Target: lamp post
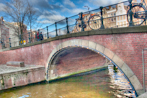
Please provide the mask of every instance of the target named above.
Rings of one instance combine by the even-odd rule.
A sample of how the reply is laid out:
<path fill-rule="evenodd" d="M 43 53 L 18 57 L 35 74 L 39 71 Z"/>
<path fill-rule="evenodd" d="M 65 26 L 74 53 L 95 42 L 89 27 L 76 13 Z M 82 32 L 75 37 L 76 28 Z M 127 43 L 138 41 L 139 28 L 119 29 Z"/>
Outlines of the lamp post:
<path fill-rule="evenodd" d="M 90 14 L 89 9 L 91 9 L 87 6 L 83 6 L 86 7 L 88 8 L 89 15 Z"/>
<path fill-rule="evenodd" d="M 88 8 L 88 12 L 90 8 L 87 6 L 83 6 Z"/>

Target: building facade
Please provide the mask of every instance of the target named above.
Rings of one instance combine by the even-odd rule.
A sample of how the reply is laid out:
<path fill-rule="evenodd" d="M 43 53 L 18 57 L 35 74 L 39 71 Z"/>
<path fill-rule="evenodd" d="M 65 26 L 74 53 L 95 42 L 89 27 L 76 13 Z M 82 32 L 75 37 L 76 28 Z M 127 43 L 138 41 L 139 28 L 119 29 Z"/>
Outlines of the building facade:
<path fill-rule="evenodd" d="M 102 11 L 103 11 L 103 19 L 104 27 L 107 28 L 125 27 L 129 26 L 129 19 L 130 21 L 129 14 L 127 17 L 128 9 L 129 11 L 129 6 L 124 4 L 125 3 L 119 3 L 116 5 L 111 6 L 107 7 L 104 7 Z M 84 27 L 84 31 L 87 31 L 93 29 L 89 27 L 94 26 L 92 27 L 98 29 L 102 26 L 101 25 L 100 17 L 94 17 L 93 20 L 97 20 L 97 24 L 93 23 L 95 22 L 91 20 L 89 24 L 88 23 L 89 18 L 93 15 L 91 14 L 96 15 L 96 14 L 100 15 L 100 9 L 99 11 L 94 13 L 90 12 L 88 15 L 88 13 L 83 15 L 82 17 L 84 22 L 84 25 L 87 25 L 85 26 Z M 77 21 L 72 31 L 72 33 L 76 32 L 80 32 L 81 30 L 81 20 L 79 19 L 77 19 Z M 143 20 L 143 19 L 134 18 L 134 15 L 133 18 L 134 25 L 136 25 L 140 24 Z M 145 11 L 142 8 L 138 7 L 133 7 L 133 10 L 132 8 L 133 13 L 140 11 Z M 141 4 L 142 2 L 144 6 L 146 6 L 147 0 L 144 0 L 145 2 L 144 4 L 142 0 L 140 2 Z M 132 0 L 132 3 L 137 3 L 137 0 Z M 145 24 L 144 22 L 143 26 Z M 146 8 L 147 10 L 147 7 Z"/>
<path fill-rule="evenodd" d="M 3 17 L 1 17 L 0 20 L 0 40 L 1 46 L 0 44 L 0 49 L 5 48 L 6 48 L 10 47 L 10 43 L 11 43 L 11 47 L 17 46 L 20 45 L 20 39 L 18 33 L 17 35 L 17 31 L 19 32 L 21 32 L 17 30 L 19 30 L 18 24 L 17 26 L 15 23 L 11 23 L 4 21 Z M 27 40 L 28 39 L 27 36 L 28 36 L 27 33 L 27 27 L 26 25 L 23 31 L 24 33 L 23 39 Z"/>

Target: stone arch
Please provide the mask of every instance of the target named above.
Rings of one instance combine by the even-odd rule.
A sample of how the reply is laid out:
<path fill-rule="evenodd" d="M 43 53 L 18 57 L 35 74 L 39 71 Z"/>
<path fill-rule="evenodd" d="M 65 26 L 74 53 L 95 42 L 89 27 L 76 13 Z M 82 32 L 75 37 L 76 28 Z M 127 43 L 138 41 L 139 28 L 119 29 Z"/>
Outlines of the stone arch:
<path fill-rule="evenodd" d="M 69 47 L 79 47 L 86 48 L 90 50 L 94 51 L 98 53 L 106 58 L 115 65 L 123 72 L 125 76 L 128 80 L 134 89 L 135 91 L 136 89 L 137 94 L 140 95 L 139 93 L 143 90 L 143 88 L 140 82 L 136 76 L 126 63 L 113 52 L 107 48 L 97 43 L 87 40 L 77 39 L 72 39 L 74 40 L 70 40 L 60 43 L 50 54 L 46 64 L 46 80 L 49 81 L 48 78 L 48 72 L 50 65 L 51 62 L 56 55 L 63 49 Z"/>

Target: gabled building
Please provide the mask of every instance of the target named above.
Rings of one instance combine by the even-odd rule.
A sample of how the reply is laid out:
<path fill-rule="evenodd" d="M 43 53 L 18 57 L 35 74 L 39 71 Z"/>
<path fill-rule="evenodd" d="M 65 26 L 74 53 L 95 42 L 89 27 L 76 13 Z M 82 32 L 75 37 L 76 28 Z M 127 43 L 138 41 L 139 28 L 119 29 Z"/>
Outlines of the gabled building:
<path fill-rule="evenodd" d="M 1 17 L 0 20 L 0 42 L 1 46 L 0 44 L 0 49 L 5 48 L 6 48 L 10 47 L 10 43 L 11 41 L 11 47 L 18 46 L 20 45 L 20 41 L 19 43 L 20 40 L 18 34 L 16 34 L 16 30 L 20 30 L 19 29 L 18 25 L 17 25 L 13 23 L 11 23 L 4 21 L 3 17 Z M 26 28 L 25 27 L 23 31 L 24 33 L 25 31 L 24 36 L 25 34 L 24 39 L 27 40 L 27 29 L 26 31 L 27 25 Z M 10 42 L 9 41 L 10 39 Z"/>
<path fill-rule="evenodd" d="M 116 26 L 119 27 L 125 27 L 129 26 L 129 24 L 127 18 L 127 10 L 128 12 L 127 6 L 124 5 L 124 3 L 119 3 L 121 4 L 117 4 L 116 13 L 116 17 L 117 15 L 116 20 Z"/>
<path fill-rule="evenodd" d="M 104 27 L 107 28 L 125 27 L 129 26 L 129 14 L 127 17 L 127 13 L 129 9 L 129 6 L 124 4 L 125 3 L 119 3 L 116 5 L 111 6 L 107 7 L 104 7 L 103 10 L 103 19 Z M 83 17 L 83 20 L 86 26 L 83 27 L 85 27 L 84 30 L 85 31 L 91 30 L 90 26 L 88 25 L 88 21 L 91 15 L 92 17 L 92 14 L 99 14 L 100 16 L 100 9 L 99 12 L 92 13 L 92 12 L 85 14 L 81 17 Z M 72 33 L 81 31 L 81 20 L 78 19 L 78 20 L 72 31 Z M 97 25 L 97 28 L 100 28 L 101 27 L 101 23 L 100 18 L 101 17 L 94 19 L 95 20 L 97 19 L 99 22 L 98 21 L 96 25 L 93 23 L 95 22 L 91 22 L 90 24 L 91 26 L 95 26 Z M 135 25 L 138 24 L 140 24 L 143 19 L 133 18 L 133 21 Z M 133 7 L 132 11 L 135 13 L 137 11 L 141 11 L 139 10 L 143 11 L 143 9 L 135 7 L 134 9 Z M 133 1 L 131 2 L 136 4 L 137 2 L 137 0 L 131 0 Z M 145 4 L 146 2 L 147 4 L 147 0 L 145 0 L 145 3 L 143 5 L 147 5 Z M 144 0 L 141 0 L 141 4 L 143 1 Z"/>

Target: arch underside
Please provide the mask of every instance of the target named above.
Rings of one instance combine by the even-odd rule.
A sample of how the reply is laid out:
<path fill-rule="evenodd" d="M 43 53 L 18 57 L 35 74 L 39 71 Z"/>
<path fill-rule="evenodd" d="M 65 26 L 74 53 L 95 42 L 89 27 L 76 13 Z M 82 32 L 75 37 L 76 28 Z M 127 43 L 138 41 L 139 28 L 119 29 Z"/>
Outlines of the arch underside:
<path fill-rule="evenodd" d="M 101 55 L 107 59 L 113 64 L 118 67 L 121 71 L 122 72 L 123 72 L 125 76 L 128 80 L 129 82 L 137 93 L 139 96 L 142 92 L 143 94 L 143 88 L 140 82 L 136 76 L 126 63 L 113 52 L 107 48 L 99 44 L 95 43 L 91 41 L 78 39 L 73 39 L 75 40 L 71 40 L 60 43 L 51 53 L 46 64 L 46 80 L 49 81 L 49 74 L 48 72 L 51 64 L 54 58 L 62 51 L 67 48 L 72 47 L 79 47 L 88 49 L 93 51 Z"/>

